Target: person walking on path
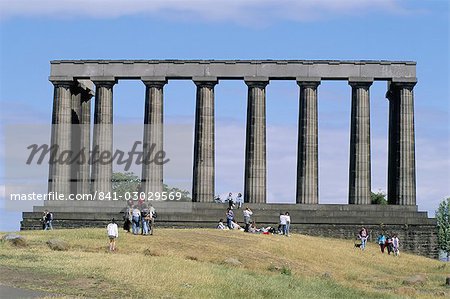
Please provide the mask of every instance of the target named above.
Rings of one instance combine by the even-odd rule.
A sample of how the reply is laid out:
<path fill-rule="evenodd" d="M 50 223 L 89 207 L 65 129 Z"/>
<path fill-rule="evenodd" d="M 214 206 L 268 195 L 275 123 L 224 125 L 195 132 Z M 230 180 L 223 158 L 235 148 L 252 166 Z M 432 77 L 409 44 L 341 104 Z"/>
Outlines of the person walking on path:
<path fill-rule="evenodd" d="M 132 230 L 134 235 L 135 235 L 139 234 L 139 230 L 140 226 L 139 225 L 141 214 L 141 213 L 137 205 L 136 204 L 133 208 L 132 213 Z"/>
<path fill-rule="evenodd" d="M 243 212 L 245 228 L 244 230 L 245 232 L 249 232 L 249 227 L 251 223 L 251 217 L 253 214 L 253 213 L 248 206 L 247 206 Z"/>
<path fill-rule="evenodd" d="M 380 247 L 381 253 L 384 253 L 385 248 L 386 244 L 386 238 L 383 233 L 380 233 L 378 237 L 377 236 L 377 241 Z"/>
<path fill-rule="evenodd" d="M 107 228 L 107 232 L 109 239 L 109 251 L 115 251 L 116 249 L 116 245 L 115 241 L 117 237 L 118 239 L 118 227 L 116 223 L 114 218 L 110 221 L 112 222 L 108 224 Z"/>
<path fill-rule="evenodd" d="M 365 227 L 361 227 L 363 228 L 361 229 L 358 236 L 361 241 L 361 250 L 365 250 L 366 244 L 368 237 L 368 233 Z"/>
<path fill-rule="evenodd" d="M 232 210 L 229 207 L 227 210 L 226 216 L 227 222 L 227 226 L 230 230 L 233 229 L 233 225 L 232 223 L 234 218 L 234 214 Z"/>
<path fill-rule="evenodd" d="M 285 232 L 283 233 L 287 236 L 289 236 L 290 226 L 291 220 L 289 212 L 286 212 L 285 215 L 286 223 L 285 228 Z"/>

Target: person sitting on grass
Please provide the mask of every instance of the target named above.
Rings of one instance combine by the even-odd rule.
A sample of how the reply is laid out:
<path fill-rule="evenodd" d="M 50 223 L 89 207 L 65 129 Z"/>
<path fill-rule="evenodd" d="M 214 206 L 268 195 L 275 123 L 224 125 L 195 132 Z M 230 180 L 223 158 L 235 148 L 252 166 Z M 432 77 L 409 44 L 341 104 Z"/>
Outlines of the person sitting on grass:
<path fill-rule="evenodd" d="M 224 225 L 223 220 L 224 219 L 220 219 L 218 224 L 216 228 L 219 229 L 224 230 L 229 229 Z"/>
<path fill-rule="evenodd" d="M 233 228 L 231 229 L 236 230 L 240 230 L 244 231 L 244 227 L 243 229 L 237 222 L 233 221 L 232 222 L 232 226 Z"/>
<path fill-rule="evenodd" d="M 249 228 L 248 232 L 253 233 L 260 233 L 261 231 L 261 230 L 257 228 L 255 221 L 252 221 L 252 222 Z"/>
<path fill-rule="evenodd" d="M 118 236 L 118 227 L 116 223 L 114 218 L 110 221 L 112 222 L 108 224 L 107 228 L 107 232 L 109 239 L 109 251 L 114 251 L 116 250 L 116 246 L 115 241 Z"/>

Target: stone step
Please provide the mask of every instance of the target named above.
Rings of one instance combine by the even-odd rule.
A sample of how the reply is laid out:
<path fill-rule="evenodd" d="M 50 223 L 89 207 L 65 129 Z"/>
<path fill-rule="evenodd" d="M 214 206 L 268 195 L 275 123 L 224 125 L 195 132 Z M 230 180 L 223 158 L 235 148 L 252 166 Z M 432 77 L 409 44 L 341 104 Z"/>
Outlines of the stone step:
<path fill-rule="evenodd" d="M 417 206 L 413 205 L 409 206 L 391 205 L 359 205 L 337 204 L 319 204 L 315 205 L 307 204 L 255 204 L 245 203 L 244 206 L 248 206 L 252 209 L 265 210 L 272 210 L 283 211 L 287 210 L 291 211 L 296 210 L 303 210 L 346 211 L 388 211 L 408 211 L 412 212 L 417 211 Z M 122 208 L 127 207 L 126 202 L 122 201 L 46 201 L 44 206 L 36 206 L 38 210 L 60 206 L 65 207 L 106 207 Z M 169 201 L 150 201 L 146 204 L 151 204 L 156 208 L 161 208 L 163 207 L 172 208 L 178 207 L 187 208 L 214 210 L 220 210 L 228 208 L 228 204 L 208 203 L 185 202 Z"/>
<path fill-rule="evenodd" d="M 375 224 L 425 224 L 434 223 L 434 219 L 430 219 L 422 217 L 406 217 L 399 215 L 396 217 L 379 217 L 375 216 L 361 217 L 357 215 L 352 217 L 346 216 L 317 216 L 311 213 L 303 213 L 292 218 L 292 223 L 353 223 L 362 224 L 366 223 Z M 158 213 L 157 221 L 164 222 L 210 222 L 215 223 L 220 218 L 226 218 L 220 215 L 206 215 L 194 213 Z M 121 222 L 124 215 L 120 213 L 90 213 L 68 212 L 54 212 L 54 219 L 65 220 L 107 220 L 114 218 Z M 277 214 L 266 214 L 255 215 L 252 219 L 259 223 L 278 223 L 279 218 Z M 23 219 L 34 219 L 39 220 L 42 214 L 38 212 L 23 212 Z M 243 222 L 243 216 L 241 215 L 236 215 L 236 221 Z"/>
<path fill-rule="evenodd" d="M 335 211 L 319 210 L 313 210 L 309 211 L 301 210 L 290 210 L 291 217 L 294 218 L 301 215 L 310 215 L 314 217 L 398 217 L 400 213 L 402 217 L 427 218 L 427 212 L 401 212 L 389 210 L 389 211 L 372 210 L 368 211 L 340 210 Z M 47 207 L 34 207 L 34 212 L 42 212 L 46 209 L 48 209 L 54 213 L 62 212 L 81 213 L 98 213 L 99 211 L 102 213 L 120 213 L 125 211 L 125 207 L 103 207 L 99 208 L 95 207 L 79 206 L 73 206 L 69 207 L 61 206 L 56 206 L 51 209 Z M 207 209 L 192 209 L 192 207 L 181 208 L 179 205 L 175 207 L 156 207 L 157 212 L 161 214 L 188 213 L 192 213 L 200 215 L 211 216 L 218 218 L 224 217 L 226 211 L 224 207 L 221 209 L 215 209 L 211 210 Z M 261 210 L 253 209 L 254 215 L 263 214 L 279 215 L 280 211 L 286 211 L 284 210 Z M 242 209 L 234 210 L 236 216 L 242 215 Z"/>

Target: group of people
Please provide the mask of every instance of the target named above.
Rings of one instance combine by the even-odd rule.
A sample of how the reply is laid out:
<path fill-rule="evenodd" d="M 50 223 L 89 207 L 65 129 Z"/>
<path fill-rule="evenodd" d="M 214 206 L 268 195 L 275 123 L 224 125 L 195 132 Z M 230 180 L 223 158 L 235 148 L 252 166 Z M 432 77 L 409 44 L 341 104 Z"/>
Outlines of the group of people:
<path fill-rule="evenodd" d="M 231 192 L 230 192 L 227 197 L 226 201 L 228 202 L 229 209 L 231 209 L 235 208 L 240 209 L 242 206 L 244 201 L 241 193 L 238 193 L 237 197 L 235 198 L 233 198 L 233 196 Z"/>
<path fill-rule="evenodd" d="M 397 235 L 393 234 L 392 236 L 388 235 L 385 236 L 383 233 L 380 233 L 377 238 L 377 243 L 379 244 L 381 252 L 384 253 L 384 252 L 386 248 L 389 256 L 392 252 L 394 256 L 399 256 L 400 252 L 399 251 L 399 239 Z"/>
<path fill-rule="evenodd" d="M 43 215 L 41 218 L 42 228 L 44 230 L 53 230 L 53 226 L 52 224 L 53 218 L 53 214 L 47 210 L 44 210 Z"/>
<path fill-rule="evenodd" d="M 257 228 L 256 223 L 253 219 L 252 221 L 253 212 L 248 206 L 243 210 L 244 228 L 239 225 L 235 218 L 235 214 L 231 205 L 226 212 L 226 226 L 222 217 L 217 224 L 217 229 L 228 230 L 243 230 L 244 232 L 255 233 L 263 233 L 267 234 L 271 233 L 275 234 L 276 233 L 287 236 L 289 236 L 290 226 L 291 221 L 290 217 L 289 212 L 284 213 L 280 213 L 278 228 L 276 230 L 272 227 L 268 226 L 268 227 Z"/>
<path fill-rule="evenodd" d="M 380 247 L 381 253 L 385 253 L 384 252 L 386 248 L 389 256 L 392 252 L 394 256 L 399 256 L 400 253 L 399 248 L 399 241 L 400 243 L 398 236 L 395 234 L 389 235 L 385 235 L 382 233 L 380 233 L 377 238 L 377 243 L 378 243 Z M 365 250 L 368 238 L 369 238 L 369 234 L 368 230 L 364 227 L 362 227 L 358 234 L 357 239 L 358 239 L 362 242 L 359 245 L 359 246 L 361 250 Z"/>
<path fill-rule="evenodd" d="M 140 233 L 143 235 L 153 235 L 154 227 L 154 222 L 157 215 L 155 208 L 151 205 L 141 202 L 133 206 L 133 202 L 129 203 L 124 215 L 124 220 L 123 229 L 129 233 L 131 228 L 133 235 L 137 235 Z"/>

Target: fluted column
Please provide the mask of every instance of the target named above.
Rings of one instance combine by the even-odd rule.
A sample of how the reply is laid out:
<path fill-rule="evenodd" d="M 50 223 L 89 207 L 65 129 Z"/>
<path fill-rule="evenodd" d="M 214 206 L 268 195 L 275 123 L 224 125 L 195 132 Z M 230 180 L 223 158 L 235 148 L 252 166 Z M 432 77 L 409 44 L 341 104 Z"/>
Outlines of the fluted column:
<path fill-rule="evenodd" d="M 50 151 L 49 178 L 48 191 L 68 195 L 70 194 L 70 187 L 71 165 L 62 161 L 64 158 L 60 153 L 71 151 L 71 122 L 72 118 L 71 114 L 72 94 L 72 90 L 74 83 L 71 81 L 52 81 L 54 88 L 53 110 L 52 117 L 51 146 L 54 150 Z"/>
<path fill-rule="evenodd" d="M 215 176 L 215 137 L 214 114 L 214 87 L 217 83 L 217 79 L 193 79 L 197 87 L 194 143 L 193 179 L 192 201 L 197 202 L 213 202 L 214 198 Z"/>
<path fill-rule="evenodd" d="M 305 79 L 296 79 L 300 88 L 299 111 L 298 147 L 297 174 L 297 187 L 296 202 L 303 204 L 318 204 L 318 121 L 317 98 L 317 89 L 320 84 L 320 78 L 309 78 Z"/>
<path fill-rule="evenodd" d="M 106 193 L 112 191 L 112 163 L 110 163 L 113 147 L 113 87 L 116 82 L 112 79 L 108 80 L 104 79 L 94 80 L 93 81 L 96 86 L 94 120 L 94 124 L 92 156 L 93 158 L 91 180 L 92 178 L 92 192 L 98 191 Z"/>
<path fill-rule="evenodd" d="M 144 157 L 147 157 L 163 150 L 163 87 L 167 82 L 165 78 L 161 78 L 159 79 L 144 79 L 143 81 L 146 87 L 144 120 L 144 128 L 143 145 Z M 163 165 L 152 162 L 148 163 L 144 162 L 142 166 L 142 191 L 146 193 L 151 192 L 155 193 L 156 192 L 160 193 L 163 192 Z"/>
<path fill-rule="evenodd" d="M 80 150 L 87 158 L 91 148 L 91 143 L 90 139 L 91 135 L 90 131 L 91 129 L 91 99 L 93 95 L 90 90 L 83 90 L 81 93 L 81 107 L 80 132 Z M 90 181 L 91 183 L 90 174 L 90 165 L 88 159 L 83 159 L 85 160 L 79 161 L 79 168 L 77 190 L 77 194 L 88 194 L 90 191 Z"/>
<path fill-rule="evenodd" d="M 348 200 L 349 204 L 371 204 L 371 169 L 370 136 L 370 102 L 369 89 L 372 84 L 372 80 L 365 81 L 359 80 L 357 81 L 348 81 L 352 89 L 351 123 L 350 146 L 349 186 L 349 196 Z"/>
<path fill-rule="evenodd" d="M 410 82 L 390 82 L 388 90 L 387 97 L 389 100 L 389 119 L 388 174 L 388 200 L 390 204 L 405 205 L 416 205 L 416 182 L 415 159 L 414 113 L 414 106 L 413 91 L 416 81 L 414 80 Z"/>
<path fill-rule="evenodd" d="M 266 95 L 265 88 L 269 82 L 267 78 L 259 79 L 248 79 L 244 82 L 248 85 L 247 124 L 246 129 L 245 172 L 244 179 L 244 201 L 251 203 L 266 203 L 266 115 Z"/>
<path fill-rule="evenodd" d="M 75 158 L 77 157 L 80 151 L 81 141 L 81 126 L 80 128 L 81 120 L 81 96 L 82 90 L 78 84 L 72 88 L 71 113 L 71 124 L 72 122 L 71 131 L 71 148 Z M 74 161 L 71 163 L 70 188 L 72 194 L 76 194 L 78 191 L 80 165 L 79 161 Z"/>

